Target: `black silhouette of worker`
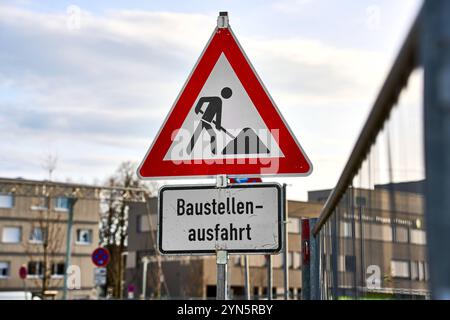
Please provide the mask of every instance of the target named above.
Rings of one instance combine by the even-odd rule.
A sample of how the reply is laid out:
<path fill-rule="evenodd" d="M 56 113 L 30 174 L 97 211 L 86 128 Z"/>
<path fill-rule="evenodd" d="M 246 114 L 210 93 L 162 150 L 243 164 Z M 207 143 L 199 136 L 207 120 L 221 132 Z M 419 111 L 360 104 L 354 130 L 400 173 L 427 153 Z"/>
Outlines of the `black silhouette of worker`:
<path fill-rule="evenodd" d="M 201 97 L 195 107 L 195 114 L 203 114 L 201 121 L 195 130 L 191 138 L 190 143 L 187 147 L 187 153 L 191 154 L 198 139 L 204 128 L 210 136 L 211 152 L 216 155 L 217 149 L 216 134 L 214 130 L 213 125 L 219 131 L 227 131 L 221 126 L 222 106 L 222 99 L 216 95 L 211 97 Z M 221 90 L 221 97 L 225 99 L 229 99 L 232 95 L 232 89 L 226 87 Z M 208 104 L 205 111 L 202 111 L 202 107 L 204 104 Z"/>

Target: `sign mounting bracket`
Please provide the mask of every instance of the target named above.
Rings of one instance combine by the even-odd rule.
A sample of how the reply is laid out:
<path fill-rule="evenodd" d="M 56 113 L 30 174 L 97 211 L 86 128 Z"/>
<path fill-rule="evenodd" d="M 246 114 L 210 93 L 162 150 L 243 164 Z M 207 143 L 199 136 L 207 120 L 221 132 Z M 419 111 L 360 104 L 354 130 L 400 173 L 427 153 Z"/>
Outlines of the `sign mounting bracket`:
<path fill-rule="evenodd" d="M 217 175 L 216 178 L 216 187 L 219 188 L 226 188 L 228 185 L 228 180 L 227 175 Z"/>

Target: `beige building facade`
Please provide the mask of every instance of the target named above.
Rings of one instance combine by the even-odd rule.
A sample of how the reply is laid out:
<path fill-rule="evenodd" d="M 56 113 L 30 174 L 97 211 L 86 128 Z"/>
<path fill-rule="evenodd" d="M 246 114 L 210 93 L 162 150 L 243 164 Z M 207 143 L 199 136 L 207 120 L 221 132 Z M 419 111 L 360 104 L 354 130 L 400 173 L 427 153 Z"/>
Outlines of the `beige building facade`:
<path fill-rule="evenodd" d="M 91 260 L 91 253 L 99 244 L 99 201 L 90 196 L 96 191 L 92 187 L 67 183 L 57 183 L 45 181 L 35 181 L 19 179 L 0 179 L 0 295 L 8 298 L 8 293 L 16 293 L 26 291 L 42 298 L 42 296 L 58 298 L 62 298 L 63 281 L 66 268 L 65 264 L 67 233 L 70 204 L 69 197 L 76 197 L 73 207 L 73 223 L 71 237 L 71 258 L 70 265 L 75 273 L 68 291 L 68 298 L 88 298 L 92 293 L 94 286 L 94 266 Z M 27 277 L 23 281 L 19 275 L 19 270 L 23 265 L 27 268 Z"/>

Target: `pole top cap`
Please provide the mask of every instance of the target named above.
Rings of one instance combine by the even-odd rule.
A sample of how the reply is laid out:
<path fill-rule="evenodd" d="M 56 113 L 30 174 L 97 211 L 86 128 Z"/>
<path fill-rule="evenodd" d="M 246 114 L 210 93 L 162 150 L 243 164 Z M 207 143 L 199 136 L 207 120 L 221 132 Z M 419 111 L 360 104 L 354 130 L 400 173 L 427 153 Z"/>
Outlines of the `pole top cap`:
<path fill-rule="evenodd" d="M 220 28 L 228 28 L 229 24 L 229 20 L 228 13 L 227 11 L 222 11 L 218 13 L 220 14 L 219 15 L 217 19 L 217 27 Z"/>

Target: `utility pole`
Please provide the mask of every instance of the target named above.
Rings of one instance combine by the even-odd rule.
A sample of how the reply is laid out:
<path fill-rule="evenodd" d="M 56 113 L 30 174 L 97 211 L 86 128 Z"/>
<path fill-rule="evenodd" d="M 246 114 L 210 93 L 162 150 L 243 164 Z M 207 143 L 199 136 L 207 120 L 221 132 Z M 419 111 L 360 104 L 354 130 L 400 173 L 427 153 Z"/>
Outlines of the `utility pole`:
<path fill-rule="evenodd" d="M 68 276 L 67 271 L 71 263 L 72 234 L 73 220 L 73 211 L 75 203 L 77 199 L 73 197 L 69 197 L 68 200 L 68 215 L 67 226 L 66 245 L 65 268 L 63 288 L 63 300 L 67 300 L 67 296 L 68 286 L 67 282 L 68 280 Z"/>

